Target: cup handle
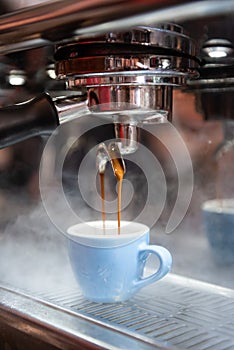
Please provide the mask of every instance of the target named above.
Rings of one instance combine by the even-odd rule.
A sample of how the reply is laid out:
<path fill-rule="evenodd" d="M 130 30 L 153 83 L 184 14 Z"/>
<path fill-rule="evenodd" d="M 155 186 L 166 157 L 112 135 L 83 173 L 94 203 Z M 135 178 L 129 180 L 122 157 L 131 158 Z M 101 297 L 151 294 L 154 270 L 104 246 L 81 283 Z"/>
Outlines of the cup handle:
<path fill-rule="evenodd" d="M 145 245 L 147 246 L 143 247 L 139 250 L 139 254 L 145 253 L 152 254 L 156 255 L 159 261 L 159 266 L 158 270 L 149 276 L 144 278 L 142 277 L 135 281 L 135 287 L 138 289 L 143 287 L 154 282 L 163 278 L 170 270 L 172 263 L 172 257 L 169 251 L 165 248 L 161 246 L 153 245 Z M 146 260 L 145 265 L 147 262 Z"/>

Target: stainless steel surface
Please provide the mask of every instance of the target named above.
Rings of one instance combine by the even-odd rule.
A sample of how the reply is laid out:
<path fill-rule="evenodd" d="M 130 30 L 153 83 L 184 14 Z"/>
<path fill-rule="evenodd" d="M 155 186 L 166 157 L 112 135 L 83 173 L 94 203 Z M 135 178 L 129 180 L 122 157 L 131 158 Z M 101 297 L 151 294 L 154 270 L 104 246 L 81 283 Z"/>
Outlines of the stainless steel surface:
<path fill-rule="evenodd" d="M 145 289 L 128 302 L 113 304 L 98 304 L 84 300 L 76 286 L 72 288 L 57 286 L 49 290 L 44 286 L 41 290 L 27 291 L 19 290 L 2 285 L 0 289 L 1 302 L 0 306 L 1 312 L 1 321 L 14 327 L 26 333 L 31 334 L 59 347 L 79 345 L 83 344 L 84 348 L 93 344 L 104 349 L 158 349 L 231 350 L 234 346 L 233 332 L 234 294 L 233 290 L 215 286 L 171 274 L 162 281 Z"/>
<path fill-rule="evenodd" d="M 139 136 L 139 131 L 136 125 L 137 124 L 130 124 L 124 123 L 118 122 L 120 123 L 115 123 L 115 137 L 120 140 L 119 145 L 121 154 L 128 154 L 136 152 L 138 148 Z"/>
<path fill-rule="evenodd" d="M 175 24 L 165 23 L 152 26 L 140 26 L 128 29 L 127 31 L 116 32 L 116 31 L 107 32 L 100 36 L 86 38 L 86 40 L 78 39 L 78 41 L 65 46 L 59 45 L 55 54 L 55 58 L 57 62 L 57 71 L 58 75 L 75 75 L 82 78 L 95 76 L 96 73 L 105 73 L 108 77 L 108 73 L 112 76 L 114 71 L 123 75 L 127 75 L 127 71 L 146 71 L 150 70 L 163 76 L 163 71 L 167 70 L 167 78 L 173 76 L 177 77 L 176 71 L 179 76 L 187 76 L 192 73 L 191 68 L 197 67 L 197 63 L 195 57 L 197 53 L 196 46 L 193 40 L 184 32 L 182 27 Z M 83 58 L 89 57 L 88 61 Z"/>
<path fill-rule="evenodd" d="M 57 78 L 66 80 L 68 89 L 75 90 L 85 86 L 88 91 L 88 105 L 94 111 L 99 111 L 99 115 L 108 116 L 118 124 L 115 129 L 117 138 L 129 140 L 121 148 L 123 154 L 135 152 L 138 140 L 137 135 L 137 120 L 131 112 L 131 108 L 141 108 L 142 122 L 148 115 L 143 109 L 152 109 L 164 114 L 169 121 L 172 117 L 172 87 L 185 83 L 186 78 L 197 77 L 196 67 L 199 61 L 195 56 L 197 52 L 193 40 L 183 32 L 183 28 L 175 24 L 162 24 L 155 27 L 136 27 L 127 31 L 119 32 L 110 32 L 98 37 L 92 37 L 72 43 L 58 46 L 55 54 Z M 125 117 L 123 112 L 125 104 L 131 106 Z M 118 109 L 123 116 L 118 117 L 112 116 L 110 112 L 115 113 Z M 155 118 L 157 123 L 166 121 L 166 118 Z"/>
<path fill-rule="evenodd" d="M 85 86 L 88 90 L 89 106 L 98 105 L 98 109 L 105 111 L 109 103 L 109 111 L 113 105 L 118 106 L 124 103 L 143 108 L 162 110 L 166 111 L 169 120 L 171 120 L 172 110 L 172 86 L 183 85 L 187 78 L 197 77 L 196 67 L 199 61 L 196 57 L 197 52 L 196 47 L 192 39 L 184 33 L 182 27 L 174 24 L 162 24 L 155 27 L 136 27 L 127 31 L 119 32 L 112 31 L 96 38 L 90 37 L 85 40 L 63 45 L 59 45 L 55 53 L 56 71 L 58 78 L 66 80 L 68 89 L 74 90 Z"/>
<path fill-rule="evenodd" d="M 176 72 L 174 73 L 174 77 L 169 76 L 168 79 L 172 81 L 167 83 L 167 72 L 152 73 L 148 74 L 140 72 L 134 72 L 131 77 L 129 73 L 123 77 L 121 73 L 117 73 L 114 77 L 105 77 L 96 75 L 96 77 L 82 79 L 70 77 L 67 83 L 69 89 L 74 90 L 80 89 L 86 82 L 88 91 L 88 103 L 92 111 L 107 112 L 111 112 L 115 113 L 116 110 L 124 110 L 126 105 L 130 111 L 132 105 L 132 109 L 153 110 L 158 110 L 158 118 L 160 114 L 166 119 L 171 120 L 172 118 L 172 85 L 177 85 L 178 81 L 175 76 Z M 156 118 L 155 122 L 164 122 L 164 119 Z M 184 77 L 180 76 L 181 80 L 180 83 L 184 82 Z M 142 122 L 144 118 L 144 113 L 142 113 Z M 96 83 L 92 83 L 92 79 Z M 146 118 L 147 113 L 145 115 Z"/>
<path fill-rule="evenodd" d="M 147 0 L 143 2 L 127 1 L 89 1 L 62 0 L 46 2 L 43 4 L 29 7 L 6 15 L 0 18 L 0 38 L 1 52 L 4 53 L 18 51 L 27 48 L 39 46 L 48 43 L 48 40 L 54 42 L 69 39 L 74 35 L 87 35 L 126 28 L 138 25 L 147 25 L 159 22 L 171 21 L 172 17 L 174 21 L 185 19 L 209 16 L 220 14 L 230 13 L 233 9 L 233 0 L 225 0 L 221 2 L 213 0 L 197 1 L 180 0 L 154 1 Z"/>
<path fill-rule="evenodd" d="M 53 98 L 54 104 L 58 114 L 60 124 L 72 119 L 73 118 L 77 118 L 77 116 L 82 115 L 89 112 L 89 110 L 87 107 L 87 98 L 85 94 L 83 96 L 78 94 L 72 93 L 69 95 L 67 91 L 65 93 L 65 91 L 61 93 L 59 97 L 55 97 Z"/>

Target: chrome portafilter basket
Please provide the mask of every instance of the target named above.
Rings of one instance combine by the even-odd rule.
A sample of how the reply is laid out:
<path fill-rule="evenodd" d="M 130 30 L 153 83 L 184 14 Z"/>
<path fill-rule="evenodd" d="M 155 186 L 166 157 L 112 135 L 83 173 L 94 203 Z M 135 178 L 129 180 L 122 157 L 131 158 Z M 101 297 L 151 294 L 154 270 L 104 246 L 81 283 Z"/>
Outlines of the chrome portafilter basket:
<path fill-rule="evenodd" d="M 115 137 L 126 141 L 121 148 L 122 154 L 135 152 L 138 139 L 138 125 L 146 123 L 162 123 L 172 119 L 172 95 L 173 87 L 184 85 L 188 77 L 192 78 L 198 75 L 195 69 L 198 65 L 195 46 L 192 40 L 183 32 L 183 28 L 174 24 L 163 24 L 155 28 L 139 27 L 123 32 L 112 32 L 101 36 L 75 42 L 57 47 L 55 55 L 56 65 L 56 72 L 59 79 L 65 79 L 68 90 L 79 90 L 85 87 L 87 91 L 89 109 L 95 116 L 107 118 L 115 124 Z"/>
<path fill-rule="evenodd" d="M 58 79 L 63 79 L 67 88 L 65 96 L 52 97 L 51 94 L 44 94 L 22 104 L 0 109 L 1 120 L 0 127 L 0 148 L 7 146 L 36 135 L 50 134 L 60 124 L 72 119 L 91 113 L 93 117 L 106 118 L 114 125 L 116 139 L 123 140 L 121 150 L 123 154 L 135 152 L 139 135 L 138 126 L 145 123 L 163 123 L 172 119 L 172 95 L 173 87 L 186 85 L 186 80 L 198 77 L 197 69 L 199 62 L 196 56 L 196 48 L 191 38 L 184 33 L 182 27 L 174 24 L 163 24 L 156 27 L 137 27 L 128 31 L 118 32 L 110 32 L 98 37 L 93 37 L 83 40 L 75 38 L 69 43 L 58 45 L 55 52 L 55 68 Z"/>

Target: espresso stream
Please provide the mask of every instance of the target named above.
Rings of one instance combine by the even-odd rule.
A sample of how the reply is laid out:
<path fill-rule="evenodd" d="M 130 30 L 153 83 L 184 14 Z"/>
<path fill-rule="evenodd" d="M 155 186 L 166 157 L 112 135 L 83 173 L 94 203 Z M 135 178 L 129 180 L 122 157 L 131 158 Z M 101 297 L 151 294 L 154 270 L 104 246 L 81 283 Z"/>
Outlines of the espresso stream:
<path fill-rule="evenodd" d="M 120 230 L 121 214 L 121 202 L 122 186 L 122 182 L 124 174 L 124 170 L 122 166 L 122 164 L 119 158 L 115 158 L 113 159 L 112 160 L 112 164 L 115 176 L 116 176 L 118 183 L 117 191 L 118 193 L 118 212 L 117 216 L 118 220 L 118 234 L 120 234 Z"/>
<path fill-rule="evenodd" d="M 112 158 L 112 160 L 111 160 L 114 173 L 116 177 L 118 182 L 117 184 L 118 204 L 117 212 L 118 228 L 118 234 L 120 234 L 121 214 L 121 204 L 122 184 L 123 178 L 125 171 L 122 161 L 118 158 Z M 102 207 L 102 211 L 103 229 L 105 233 L 105 222 L 106 218 L 105 205 L 105 173 L 100 173 L 100 179 L 101 191 Z"/>

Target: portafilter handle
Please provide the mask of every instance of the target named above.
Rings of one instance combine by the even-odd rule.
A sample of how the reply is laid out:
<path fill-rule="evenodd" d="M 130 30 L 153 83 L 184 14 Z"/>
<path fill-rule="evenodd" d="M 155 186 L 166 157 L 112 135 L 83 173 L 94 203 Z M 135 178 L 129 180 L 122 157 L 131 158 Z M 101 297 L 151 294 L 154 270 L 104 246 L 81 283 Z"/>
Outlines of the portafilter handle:
<path fill-rule="evenodd" d="M 0 109 L 0 149 L 17 143 L 35 136 L 51 134 L 59 124 L 67 120 L 69 116 L 73 117 L 73 115 L 81 110 L 86 108 L 86 100 L 74 98 L 57 98 L 53 99 L 48 93 L 42 93 L 42 94 L 26 102 L 8 106 Z"/>

